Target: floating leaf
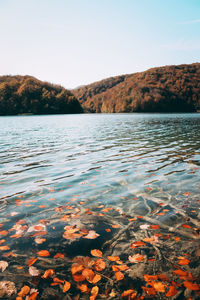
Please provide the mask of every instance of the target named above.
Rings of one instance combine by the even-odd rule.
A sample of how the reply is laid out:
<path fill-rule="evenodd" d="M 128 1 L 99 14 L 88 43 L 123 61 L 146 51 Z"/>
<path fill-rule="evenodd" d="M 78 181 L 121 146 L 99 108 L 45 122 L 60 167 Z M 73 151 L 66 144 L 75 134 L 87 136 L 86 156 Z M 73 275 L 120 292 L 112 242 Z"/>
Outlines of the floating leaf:
<path fill-rule="evenodd" d="M 90 251 L 93 256 L 98 257 L 102 257 L 102 252 L 101 251 L 97 249 L 94 249 Z"/>

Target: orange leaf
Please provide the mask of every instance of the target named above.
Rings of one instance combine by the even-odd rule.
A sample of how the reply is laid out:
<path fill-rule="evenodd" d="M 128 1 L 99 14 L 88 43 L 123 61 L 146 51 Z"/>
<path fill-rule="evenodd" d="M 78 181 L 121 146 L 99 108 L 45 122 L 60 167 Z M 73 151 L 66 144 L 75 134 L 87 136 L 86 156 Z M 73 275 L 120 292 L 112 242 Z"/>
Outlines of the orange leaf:
<path fill-rule="evenodd" d="M 119 271 L 115 273 L 115 278 L 116 276 L 117 281 L 122 280 L 124 277 L 123 273 L 122 273 Z"/>
<path fill-rule="evenodd" d="M 143 262 L 146 257 L 147 256 L 139 255 L 141 254 L 136 254 L 132 256 L 129 256 L 128 258 L 131 263 L 134 263 Z"/>
<path fill-rule="evenodd" d="M 149 285 L 153 286 L 154 289 L 159 292 L 165 292 L 165 288 L 168 287 L 161 282 L 157 282 L 151 281 L 153 282 L 148 282 Z"/>
<path fill-rule="evenodd" d="M 132 289 L 130 289 L 125 291 L 120 295 L 124 298 L 125 297 L 130 297 L 128 298 L 133 299 L 135 296 L 136 298 L 137 292 Z"/>
<path fill-rule="evenodd" d="M 41 275 L 41 278 L 46 279 L 53 276 L 55 272 L 54 271 L 53 269 L 48 269 L 48 271 L 47 269 L 42 277 Z"/>
<path fill-rule="evenodd" d="M 149 296 L 153 296 L 156 295 L 157 292 L 156 291 L 154 288 L 151 288 L 142 286 L 143 291 Z"/>
<path fill-rule="evenodd" d="M 191 226 L 187 224 L 182 224 L 181 226 L 185 228 L 191 228 Z"/>
<path fill-rule="evenodd" d="M 0 235 L 6 236 L 8 233 L 9 232 L 5 230 L 1 230 L 3 231 L 0 231 Z"/>
<path fill-rule="evenodd" d="M 149 275 L 145 274 L 144 277 L 145 282 L 146 281 L 153 280 L 157 280 L 158 278 L 158 276 L 156 275 Z"/>
<path fill-rule="evenodd" d="M 169 290 L 166 294 L 167 297 L 171 297 L 176 295 L 178 291 L 177 290 L 174 286 L 170 286 L 169 289 Z"/>
<path fill-rule="evenodd" d="M 113 225 L 112 224 L 112 228 L 117 228 L 121 227 L 117 224 Z"/>
<path fill-rule="evenodd" d="M 158 225 L 151 225 L 151 228 L 154 229 L 159 229 L 161 227 Z"/>
<path fill-rule="evenodd" d="M 168 277 L 169 276 L 167 276 L 163 274 L 159 274 L 158 277 L 158 279 L 162 280 L 160 281 L 165 281 L 169 282 L 170 281 Z"/>
<path fill-rule="evenodd" d="M 9 250 L 11 248 L 7 246 L 0 246 L 0 250 L 4 251 L 5 250 Z"/>
<path fill-rule="evenodd" d="M 91 282 L 89 283 L 96 284 L 100 279 L 101 281 L 101 275 L 97 274 L 95 274 Z"/>
<path fill-rule="evenodd" d="M 180 237 L 175 237 L 175 241 L 179 241 L 180 239 Z"/>
<path fill-rule="evenodd" d="M 185 258 L 181 259 L 180 259 L 178 263 L 180 265 L 186 265 L 190 263 L 190 260 L 189 260 Z"/>
<path fill-rule="evenodd" d="M 191 290 L 192 290 L 196 291 L 200 289 L 199 285 L 198 284 L 187 281 L 184 281 L 183 283 L 185 287 Z"/>
<path fill-rule="evenodd" d="M 94 256 L 98 257 L 102 257 L 102 252 L 101 251 L 97 249 L 93 249 L 92 251 L 91 249 L 91 254 Z"/>
<path fill-rule="evenodd" d="M 29 267 L 34 264 L 37 260 L 37 258 L 32 258 L 28 260 L 27 264 Z"/>
<path fill-rule="evenodd" d="M 82 293 L 84 293 L 88 291 L 88 288 L 86 284 L 80 284 L 82 285 L 77 285 L 77 288 L 81 290 Z"/>
<path fill-rule="evenodd" d="M 130 268 L 126 265 L 113 265 L 112 268 L 114 272 L 120 271 L 124 271 L 129 269 Z"/>
<path fill-rule="evenodd" d="M 58 253 L 54 255 L 55 260 L 57 258 L 64 258 L 65 257 L 64 254 L 60 253 Z"/>
<path fill-rule="evenodd" d="M 83 265 L 73 264 L 71 268 L 71 272 L 74 276 L 74 274 L 82 272 L 84 268 Z"/>
<path fill-rule="evenodd" d="M 185 196 L 188 196 L 192 193 L 189 192 L 187 192 L 182 194 Z"/>
<path fill-rule="evenodd" d="M 29 293 L 30 289 L 30 287 L 25 285 L 26 286 L 23 286 L 18 294 L 18 296 L 24 297 Z"/>
<path fill-rule="evenodd" d="M 40 225 L 36 225 L 35 227 L 34 225 L 34 229 L 38 231 L 43 231 L 44 227 Z"/>
<path fill-rule="evenodd" d="M 33 292 L 29 297 L 28 300 L 35 300 L 37 297 L 38 293 L 37 292 Z"/>
<path fill-rule="evenodd" d="M 73 280 L 77 282 L 80 282 L 85 280 L 85 277 L 81 274 L 74 274 L 73 276 Z"/>
<path fill-rule="evenodd" d="M 82 271 L 82 275 L 86 278 L 87 281 L 91 283 L 93 279 L 95 274 L 94 273 L 91 269 L 87 268 L 86 268 Z"/>
<path fill-rule="evenodd" d="M 111 261 L 116 261 L 120 260 L 119 256 L 107 256 L 107 259 Z"/>
<path fill-rule="evenodd" d="M 111 229 L 107 228 L 104 230 L 107 232 L 111 232 Z"/>
<path fill-rule="evenodd" d="M 106 263 L 102 260 L 104 259 L 97 259 L 95 262 L 95 263 L 94 267 L 96 271 L 101 271 L 105 269 L 106 267 Z"/>
<path fill-rule="evenodd" d="M 99 290 L 98 286 L 94 286 L 91 290 L 91 293 L 90 300 L 95 300 L 98 294 Z"/>
<path fill-rule="evenodd" d="M 131 244 L 131 248 L 133 248 L 133 249 L 138 247 L 146 245 L 144 242 L 140 241 L 136 241 Z"/>
<path fill-rule="evenodd" d="M 50 256 L 50 254 L 48 250 L 41 250 L 37 252 L 38 255 L 43 257 Z"/>
<path fill-rule="evenodd" d="M 180 269 L 172 271 L 174 272 L 174 274 L 181 276 L 186 276 L 187 274 L 187 272 Z"/>
<path fill-rule="evenodd" d="M 64 284 L 64 280 L 60 280 L 59 278 L 55 277 L 54 276 L 53 281 L 54 283 L 63 284 Z"/>
<path fill-rule="evenodd" d="M 65 283 L 63 287 L 63 292 L 67 292 L 70 288 L 71 287 L 71 283 L 67 281 L 65 281 Z"/>
<path fill-rule="evenodd" d="M 136 218 L 129 218 L 128 221 L 131 222 L 136 220 Z"/>

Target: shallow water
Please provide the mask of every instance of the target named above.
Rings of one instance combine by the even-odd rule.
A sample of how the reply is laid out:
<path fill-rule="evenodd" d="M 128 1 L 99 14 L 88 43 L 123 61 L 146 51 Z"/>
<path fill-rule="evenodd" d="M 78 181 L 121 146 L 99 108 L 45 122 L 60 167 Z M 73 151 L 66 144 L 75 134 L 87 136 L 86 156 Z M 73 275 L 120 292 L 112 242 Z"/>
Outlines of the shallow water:
<path fill-rule="evenodd" d="M 126 217 L 148 216 L 166 225 L 174 226 L 183 221 L 177 213 L 178 209 L 183 210 L 188 218 L 198 219 L 198 204 L 200 188 L 200 114 L 84 114 L 82 115 L 22 116 L 0 117 L 0 220 L 2 230 L 7 230 L 9 234 L 0 238 L 5 239 L 6 243 L 13 252 L 28 248 L 32 257 L 38 249 L 43 249 L 44 245 L 38 245 L 30 235 L 36 231 L 29 230 L 32 225 L 41 224 L 41 220 L 46 220 L 45 227 L 49 240 L 45 241 L 45 249 L 51 246 L 55 253 L 60 251 L 59 246 L 53 247 L 53 239 L 60 239 L 64 231 L 63 225 L 55 221 L 56 226 L 48 225 L 51 219 L 61 217 L 72 209 L 78 209 L 74 213 L 87 209 L 99 213 L 103 208 L 112 208 L 113 212 L 108 213 L 111 218 L 117 218 L 116 213 Z M 160 215 L 152 213 L 157 209 L 155 202 L 165 206 L 165 211 Z M 105 229 L 104 225 L 100 223 L 97 228 L 101 237 Z M 17 224 L 25 224 L 23 228 L 12 228 Z M 11 238 L 10 234 L 20 234 L 20 238 Z M 87 242 L 83 253 L 87 255 Z M 82 249 L 78 249 L 76 254 L 81 254 Z M 64 245 L 62 251 L 66 250 Z"/>

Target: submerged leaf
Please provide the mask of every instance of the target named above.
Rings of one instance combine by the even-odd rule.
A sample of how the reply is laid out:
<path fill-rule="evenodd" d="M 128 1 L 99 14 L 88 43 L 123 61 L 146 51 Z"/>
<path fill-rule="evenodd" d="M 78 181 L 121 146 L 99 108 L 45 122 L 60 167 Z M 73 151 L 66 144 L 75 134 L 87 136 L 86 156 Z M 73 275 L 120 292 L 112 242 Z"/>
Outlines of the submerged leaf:
<path fill-rule="evenodd" d="M 41 250 L 37 252 L 38 255 L 43 257 L 50 256 L 50 254 L 48 250 Z"/>
<path fill-rule="evenodd" d="M 8 266 L 8 263 L 5 261 L 0 261 L 0 269 L 3 273 L 4 271 Z"/>
<path fill-rule="evenodd" d="M 90 230 L 87 235 L 82 238 L 91 239 L 96 239 L 99 235 L 99 234 L 95 232 L 97 231 L 92 230 Z"/>
<path fill-rule="evenodd" d="M 30 289 L 30 287 L 26 285 L 24 286 L 23 286 L 18 294 L 18 296 L 24 297 L 29 293 Z"/>
<path fill-rule="evenodd" d="M 65 281 L 63 288 L 63 292 L 67 292 L 70 288 L 71 287 L 71 283 L 67 281 Z"/>
<path fill-rule="evenodd" d="M 97 249 L 94 249 L 90 251 L 92 255 L 98 257 L 102 257 L 102 252 L 101 251 Z"/>
<path fill-rule="evenodd" d="M 119 271 L 115 273 L 115 276 L 117 280 L 118 281 L 122 280 L 124 277 L 123 273 Z"/>
<path fill-rule="evenodd" d="M 44 274 L 43 273 L 43 277 L 42 275 L 41 278 L 46 279 L 53 276 L 55 272 L 53 269 L 49 269 L 47 270 L 46 270 Z"/>
<path fill-rule="evenodd" d="M 166 294 L 167 297 L 171 297 L 176 295 L 178 293 L 177 289 L 173 286 L 171 286 L 170 285 L 169 290 Z"/>
<path fill-rule="evenodd" d="M 198 284 L 187 281 L 184 281 L 183 283 L 185 287 L 191 290 L 192 290 L 196 291 L 200 289 L 200 286 Z"/>

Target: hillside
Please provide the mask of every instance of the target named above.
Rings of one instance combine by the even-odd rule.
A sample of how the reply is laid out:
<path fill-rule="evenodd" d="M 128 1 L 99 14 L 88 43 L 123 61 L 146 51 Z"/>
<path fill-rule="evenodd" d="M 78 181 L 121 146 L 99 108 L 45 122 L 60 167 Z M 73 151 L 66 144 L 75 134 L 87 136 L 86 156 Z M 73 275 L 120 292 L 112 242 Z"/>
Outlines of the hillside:
<path fill-rule="evenodd" d="M 77 113 L 81 113 L 82 109 L 79 102 L 71 92 L 67 90 L 60 86 L 50 84 L 50 83 L 40 81 L 33 77 L 27 76 L 0 76 L 0 115 L 10 115 L 25 114 L 29 113 L 34 114 L 44 114 Z"/>
<path fill-rule="evenodd" d="M 200 109 L 200 64 L 198 63 L 187 65 L 167 66 L 150 69 L 144 72 L 113 77 L 97 82 L 72 90 L 74 94 L 80 102 L 85 112 L 100 112 L 104 113 L 123 112 L 192 112 Z"/>

